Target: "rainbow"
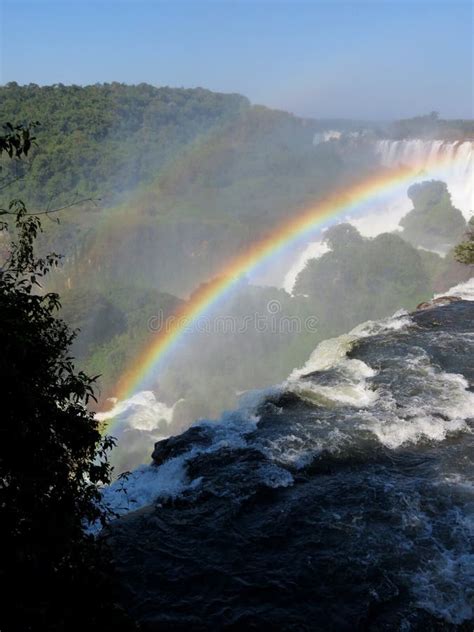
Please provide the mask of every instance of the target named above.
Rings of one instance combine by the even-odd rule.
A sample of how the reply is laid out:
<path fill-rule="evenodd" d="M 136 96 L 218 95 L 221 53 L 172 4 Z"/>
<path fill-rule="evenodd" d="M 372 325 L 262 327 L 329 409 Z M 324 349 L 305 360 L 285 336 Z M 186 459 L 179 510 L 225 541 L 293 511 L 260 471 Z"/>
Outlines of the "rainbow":
<path fill-rule="evenodd" d="M 121 377 L 117 385 L 115 395 L 119 401 L 125 400 L 139 390 L 143 390 L 157 374 L 175 347 L 198 318 L 206 314 L 244 278 L 271 258 L 278 255 L 284 249 L 295 244 L 302 239 L 306 240 L 325 227 L 342 218 L 351 217 L 367 203 L 381 195 L 392 195 L 399 188 L 422 176 L 426 179 L 427 173 L 420 174 L 420 169 L 403 167 L 379 173 L 348 186 L 345 190 L 334 192 L 324 199 L 303 209 L 292 218 L 282 223 L 263 239 L 252 244 L 246 250 L 229 261 L 223 268 L 220 276 L 199 288 L 184 305 L 180 307 L 162 329 L 155 334 L 153 340 L 138 355 L 134 362 Z M 109 430 L 113 419 L 109 419 Z"/>

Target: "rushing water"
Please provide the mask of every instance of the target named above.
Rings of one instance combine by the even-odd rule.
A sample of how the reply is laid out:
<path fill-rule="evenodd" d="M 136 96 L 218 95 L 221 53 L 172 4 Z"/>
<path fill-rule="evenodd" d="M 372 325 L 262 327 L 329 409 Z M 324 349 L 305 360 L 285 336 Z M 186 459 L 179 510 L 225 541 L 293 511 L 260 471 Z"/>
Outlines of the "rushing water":
<path fill-rule="evenodd" d="M 375 143 L 375 151 L 379 158 L 382 165 L 386 167 L 395 167 L 399 165 L 415 166 L 428 175 L 440 164 L 444 164 L 438 177 L 447 183 L 455 207 L 461 209 L 468 219 L 473 210 L 472 206 L 474 197 L 474 141 L 460 141 L 456 142 L 439 140 L 430 140 L 412 139 L 395 141 L 391 140 L 380 140 Z"/>
<path fill-rule="evenodd" d="M 470 218 L 474 210 L 474 141 L 452 141 L 414 139 L 397 141 L 385 139 L 371 142 L 375 156 L 381 166 L 391 168 L 403 165 L 419 169 L 419 175 L 412 180 L 418 182 L 434 178 L 446 182 L 455 207 L 462 211 L 466 219 Z M 364 236 L 373 237 L 383 232 L 397 231 L 401 219 L 410 211 L 413 206 L 405 191 L 399 192 L 368 204 L 364 212 L 358 218 L 348 218 Z M 326 251 L 324 245 L 319 240 L 305 245 L 296 253 L 282 282 L 282 286 L 291 294 L 298 274 L 303 270 L 309 260 L 319 257 Z M 318 142 L 337 142 L 341 137 L 341 132 L 331 131 L 318 137 Z"/>
<path fill-rule="evenodd" d="M 117 485 L 108 490 L 107 501 L 122 511 L 144 507 L 112 525 L 111 540 L 127 587 L 124 602 L 149 630 L 211 629 L 328 630 L 472 630 L 474 622 L 474 364 L 474 302 L 463 300 L 362 325 L 347 334 L 320 344 L 303 368 L 294 372 L 281 387 L 246 395 L 239 410 L 225 414 L 219 422 L 200 422 L 181 435 L 157 443 L 153 465 L 136 469 L 123 490 Z M 453 293 L 468 297 L 472 287 L 466 283 Z"/>

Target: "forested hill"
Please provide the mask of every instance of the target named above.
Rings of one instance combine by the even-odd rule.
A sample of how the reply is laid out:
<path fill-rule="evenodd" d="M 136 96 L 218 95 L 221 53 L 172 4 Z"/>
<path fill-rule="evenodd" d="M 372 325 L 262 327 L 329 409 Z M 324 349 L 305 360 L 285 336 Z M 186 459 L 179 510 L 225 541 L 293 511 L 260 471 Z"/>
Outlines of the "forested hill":
<path fill-rule="evenodd" d="M 100 198 L 102 206 L 116 205 L 126 193 L 153 182 L 166 167 L 171 167 L 161 183 L 165 192 L 174 194 L 182 188 L 180 178 L 191 184 L 199 173 L 199 186 L 221 188 L 233 180 L 251 175 L 254 180 L 272 173 L 284 179 L 288 172 L 298 177 L 311 166 L 314 155 L 307 156 L 315 132 L 331 128 L 350 131 L 372 128 L 374 132 L 400 138 L 419 136 L 465 137 L 474 134 L 471 121 L 443 121 L 435 114 L 394 122 L 390 130 L 383 131 L 378 125 L 360 121 L 301 119 L 288 113 L 250 104 L 247 98 L 238 94 L 222 94 L 199 88 L 192 89 L 156 87 L 146 84 L 128 85 L 117 82 L 84 86 L 55 84 L 50 86 L 20 85 L 12 82 L 0 87 L 0 125 L 9 122 L 16 124 L 40 121 L 36 129 L 37 145 L 30 154 L 28 161 L 4 165 L 9 179 L 27 174 L 26 178 L 17 181 L 8 189 L 11 195 L 20 195 L 29 204 L 52 207 L 71 202 L 73 198 Z M 235 159 L 240 163 L 236 170 Z"/>
<path fill-rule="evenodd" d="M 362 131 L 359 121 L 315 121 L 250 103 L 244 96 L 213 93 L 202 89 L 155 88 L 145 84 L 130 86 L 116 83 L 91 86 L 20 86 L 12 83 L 0 88 L 0 123 L 18 124 L 38 120 L 37 144 L 26 161 L 25 177 L 3 190 L 4 201 L 20 196 L 31 210 L 54 208 L 81 198 L 101 198 L 99 205 L 83 204 L 54 215 L 61 222 L 45 221 L 38 245 L 41 252 L 57 252 L 65 255 L 60 268 L 47 277 L 48 289 L 60 292 L 65 320 L 82 331 L 72 351 L 79 365 L 92 375 L 101 374 L 102 396 L 114 395 L 117 380 L 151 338 L 150 320 L 158 314 L 169 315 L 201 284 L 221 274 L 223 264 L 277 224 L 336 189 L 372 173 L 381 166 L 371 143 L 349 134 L 339 142 L 313 143 L 315 133 L 323 130 Z M 160 396 L 170 405 L 183 398 L 174 431 L 199 416 L 209 417 L 235 405 L 235 392 L 279 382 L 306 359 L 308 351 L 323 339 L 340 334 L 367 318 L 388 316 L 400 307 L 410 308 L 464 279 L 460 264 L 417 249 L 419 245 L 430 248 L 457 243 L 466 224 L 442 183 L 430 183 L 410 199 L 414 202 L 401 233 L 368 240 L 353 232 L 350 245 L 344 237 L 341 244 L 312 264 L 298 277 L 293 298 L 275 287 L 244 287 L 222 307 L 222 316 L 243 319 L 249 314 L 265 313 L 270 300 L 279 301 L 281 319 L 318 317 L 318 331 L 265 336 L 256 330 L 242 337 L 193 337 L 182 356 L 176 354 L 161 377 Z M 280 284 L 295 253 L 269 267 L 255 283 Z M 1 186 L 13 177 L 4 161 Z"/>
<path fill-rule="evenodd" d="M 260 176 L 298 174 L 307 169 L 312 159 L 312 142 L 315 131 L 334 128 L 349 131 L 364 128 L 365 123 L 353 120 L 321 120 L 303 119 L 286 112 L 252 104 L 243 95 L 217 93 L 201 88 L 189 89 L 152 86 L 148 84 L 128 85 L 117 82 L 84 86 L 58 84 L 49 86 L 28 85 L 22 86 L 12 82 L 0 87 L 0 125 L 9 122 L 15 124 L 39 121 L 40 125 L 36 129 L 37 145 L 30 153 L 28 161 L 14 164 L 12 177 L 28 175 L 9 188 L 10 195 L 19 194 L 29 204 L 52 207 L 71 202 L 73 198 L 101 198 L 101 207 L 112 206 L 123 200 L 124 195 L 152 183 L 166 169 L 164 189 L 173 195 L 180 187 L 179 178 L 195 183 L 198 170 L 201 175 L 199 186 L 220 188 L 241 177 L 251 177 L 256 183 Z M 5 164 L 4 169 L 12 170 L 12 165 Z"/>
<path fill-rule="evenodd" d="M 34 84 L 23 86 L 13 83 L 0 87 L 0 122 L 25 123 L 38 120 L 41 125 L 35 130 L 39 145 L 31 154 L 31 169 L 20 190 L 30 203 L 48 204 L 54 199 L 56 203 L 75 194 L 82 196 L 100 196 L 104 202 L 112 202 L 121 193 L 153 178 L 161 167 L 172 159 L 185 146 L 201 136 L 251 107 L 247 98 L 237 94 L 221 94 L 198 88 L 194 89 L 156 88 L 147 84 L 131 86 L 119 83 L 99 84 L 84 87 L 59 85 L 41 87 Z M 16 164 L 17 169 L 25 165 Z"/>
<path fill-rule="evenodd" d="M 251 104 L 244 96 L 219 94 L 201 89 L 155 88 L 145 84 L 130 86 L 116 83 L 90 86 L 22 86 L 12 83 L 0 88 L 0 123 L 10 121 L 15 124 L 38 120 L 37 143 L 25 161 L 12 162 L 17 171 L 11 172 L 9 163 L 3 164 L 2 182 L 14 181 L 7 191 L 10 198 L 20 197 L 31 210 L 49 210 L 86 198 L 100 199 L 96 205 L 86 204 L 56 215 L 61 223 L 48 222 L 39 244 L 46 251 L 62 252 L 66 260 L 63 279 L 69 288 L 85 284 L 100 290 L 113 284 L 137 285 L 185 296 L 201 282 L 217 274 L 222 262 L 281 218 L 333 186 L 346 172 L 335 148 L 324 145 L 313 147 L 314 132 L 333 122 L 301 119 L 289 113 Z M 24 178 L 16 179 L 20 169 L 24 170 Z"/>

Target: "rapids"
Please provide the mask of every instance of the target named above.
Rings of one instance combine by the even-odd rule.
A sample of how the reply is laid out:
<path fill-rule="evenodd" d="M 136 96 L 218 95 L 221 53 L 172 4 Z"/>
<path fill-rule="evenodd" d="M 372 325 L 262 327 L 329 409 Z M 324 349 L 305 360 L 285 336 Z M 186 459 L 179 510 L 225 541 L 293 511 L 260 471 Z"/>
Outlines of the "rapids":
<path fill-rule="evenodd" d="M 121 513 L 140 508 L 111 524 L 108 535 L 125 582 L 124 605 L 150 630 L 178 629 L 393 630 L 472 630 L 474 619 L 474 365 L 474 301 L 460 300 L 408 314 L 402 312 L 385 321 L 364 323 L 348 334 L 320 344 L 303 368 L 293 372 L 284 384 L 266 391 L 246 394 L 239 410 L 225 413 L 219 422 L 200 421 L 184 433 L 156 443 L 153 464 L 136 469 L 125 484 L 112 486 L 106 493 L 106 501 Z M 457 295 L 468 296 L 471 286 L 465 283 Z"/>

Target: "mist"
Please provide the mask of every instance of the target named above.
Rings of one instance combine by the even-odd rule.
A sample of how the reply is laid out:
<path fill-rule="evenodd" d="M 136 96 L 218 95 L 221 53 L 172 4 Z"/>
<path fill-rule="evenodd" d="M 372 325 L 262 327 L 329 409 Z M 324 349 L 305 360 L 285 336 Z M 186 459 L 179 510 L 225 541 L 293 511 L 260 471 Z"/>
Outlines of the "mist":
<path fill-rule="evenodd" d="M 79 367 L 98 377 L 99 418 L 114 418 L 110 429 L 119 441 L 111 457 L 118 473 L 149 461 L 154 442 L 183 431 L 198 419 L 218 419 L 224 410 L 236 408 L 241 393 L 283 382 L 324 338 L 337 336 L 365 320 L 388 317 L 399 308 L 413 310 L 416 305 L 466 279 L 467 269 L 454 261 L 452 250 L 462 239 L 472 212 L 473 128 L 470 120 L 448 120 L 433 112 L 408 119 L 381 122 L 305 118 L 252 103 L 239 94 L 217 94 L 207 90 L 159 88 L 112 83 L 81 88 L 58 85 L 50 87 L 8 85 L 2 88 L 4 117 L 13 103 L 20 102 L 26 111 L 34 106 L 45 123 L 37 131 L 39 147 L 32 154 L 30 173 L 20 163 L 9 166 L 13 185 L 31 208 L 56 208 L 81 199 L 80 207 L 59 213 L 60 223 L 48 223 L 40 239 L 41 250 L 64 253 L 62 266 L 48 277 L 45 289 L 61 294 L 65 321 L 80 331 L 72 349 Z M 220 276 L 227 262 L 299 213 L 374 173 L 389 174 L 402 166 L 413 170 L 411 181 L 373 196 L 352 215 L 338 217 L 312 235 L 306 234 L 251 271 L 248 277 L 207 315 L 206 330 L 188 332 L 160 369 L 147 376 L 147 383 L 127 401 L 116 401 L 122 377 L 159 333 L 153 323 L 166 320 L 188 303 L 198 288 Z M 350 239 L 332 236 L 332 224 L 349 222 L 356 230 Z M 61 179 L 47 157 L 48 142 L 56 147 L 54 160 L 71 166 Z M 63 104 L 63 119 L 52 116 L 46 106 L 59 98 Z M 90 105 L 98 111 L 90 128 Z M 260 332 L 257 318 L 262 316 L 266 329 Z M 230 325 L 218 331 L 215 322 Z M 339 245 L 350 246 L 350 257 Z M 67 117 L 74 110 L 75 124 Z"/>
<path fill-rule="evenodd" d="M 235 409 L 243 393 L 284 382 L 294 369 L 303 366 L 320 341 L 342 334 L 362 321 L 386 318 L 401 308 L 408 310 L 470 277 L 467 269 L 454 261 L 452 249 L 463 237 L 471 213 L 473 145 L 469 123 L 444 121 L 434 114 L 385 124 L 301 119 L 286 113 L 252 105 L 242 97 L 221 95 L 212 117 L 188 119 L 186 135 L 169 125 L 170 110 L 164 110 L 165 131 L 157 124 L 154 131 L 164 142 L 145 158 L 130 156 L 112 176 L 111 195 L 84 215 L 62 215 L 60 224 L 44 231 L 44 245 L 66 253 L 63 266 L 48 279 L 48 288 L 61 292 L 64 318 L 80 331 L 73 349 L 80 367 L 99 376 L 99 419 L 113 419 L 110 431 L 119 441 L 111 457 L 117 473 L 148 463 L 155 442 L 184 431 L 198 419 L 218 419 L 225 410 Z M 407 165 L 416 173 L 410 182 L 366 202 L 354 216 L 340 217 L 310 238 L 306 235 L 271 260 L 259 266 L 189 330 L 161 368 L 147 376 L 147 385 L 124 401 L 116 401 L 117 387 L 123 373 L 152 341 L 162 324 L 188 302 L 199 287 L 217 277 L 228 260 L 302 209 L 374 172 L 388 172 Z M 178 92 L 184 114 L 197 97 L 203 114 L 211 96 L 202 91 Z M 156 112 L 174 93 L 139 89 L 150 101 L 149 110 Z M 119 129 L 134 127 L 149 116 L 145 111 L 139 118 L 121 120 Z M 114 99 L 132 89 L 116 85 Z M 116 143 L 116 130 L 110 129 L 107 142 Z M 121 192 L 113 183 L 121 180 Z"/>
<path fill-rule="evenodd" d="M 1 632 L 171 630 L 474 631 L 473 571 L 474 329 L 474 212 L 473 3 L 466 0 L 171 0 L 0 0 L 0 364 L 2 391 L 0 482 L 3 600 L 0 616 Z"/>

